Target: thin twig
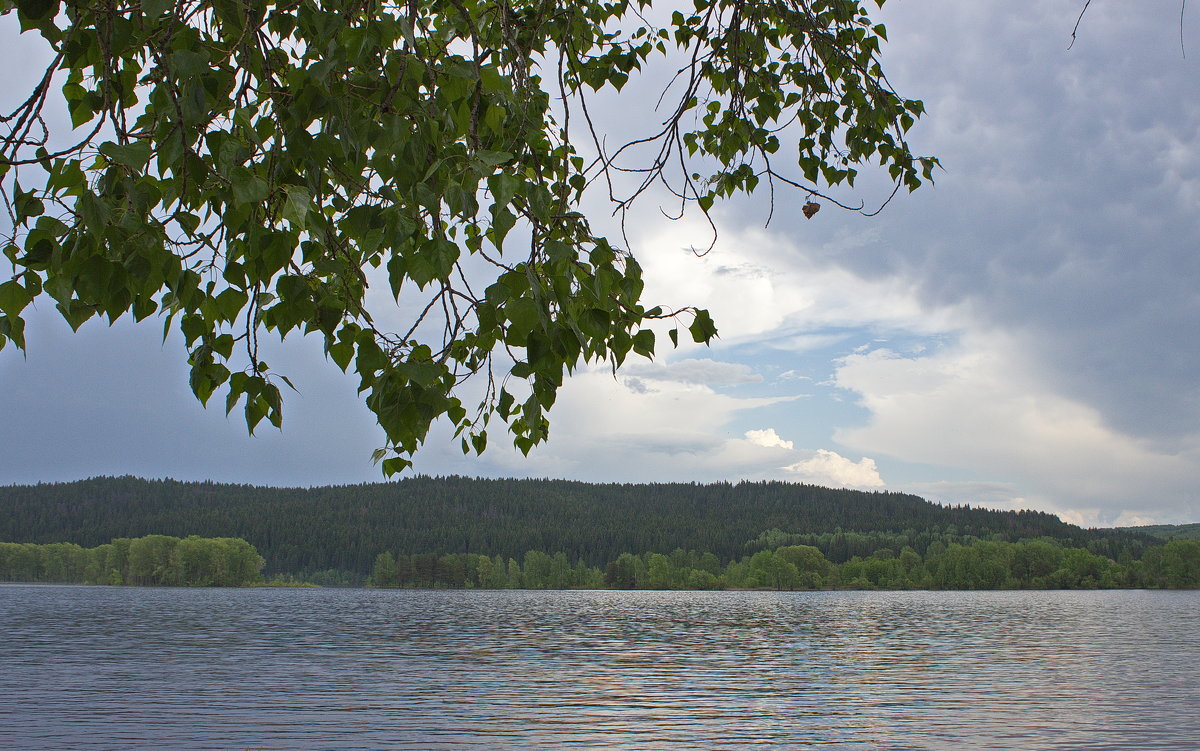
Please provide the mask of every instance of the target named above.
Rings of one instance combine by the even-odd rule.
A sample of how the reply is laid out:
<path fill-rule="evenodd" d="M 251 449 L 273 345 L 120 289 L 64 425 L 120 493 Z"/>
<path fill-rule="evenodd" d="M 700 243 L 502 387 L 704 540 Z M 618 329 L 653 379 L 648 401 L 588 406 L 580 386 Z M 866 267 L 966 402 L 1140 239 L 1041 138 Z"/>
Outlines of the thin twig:
<path fill-rule="evenodd" d="M 1091 0 L 1086 0 L 1086 1 L 1078 17 L 1071 34 L 1071 41 L 1066 49 L 1070 50 L 1075 42 L 1077 34 L 1077 32 L 1083 17 L 1090 5 Z"/>

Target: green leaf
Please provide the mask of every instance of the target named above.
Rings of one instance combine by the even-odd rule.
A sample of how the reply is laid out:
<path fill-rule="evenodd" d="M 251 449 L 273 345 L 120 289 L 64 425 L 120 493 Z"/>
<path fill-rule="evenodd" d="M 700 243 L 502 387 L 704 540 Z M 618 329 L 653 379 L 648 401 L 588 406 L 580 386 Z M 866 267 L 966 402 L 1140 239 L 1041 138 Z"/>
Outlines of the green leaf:
<path fill-rule="evenodd" d="M 85 191 L 80 196 L 76 204 L 89 232 L 98 235 L 102 233 L 110 218 L 110 208 L 108 204 L 90 191 Z"/>
<path fill-rule="evenodd" d="M 481 150 L 476 152 L 475 158 L 488 167 L 495 167 L 510 162 L 513 158 L 513 154 L 506 152 Z"/>
<path fill-rule="evenodd" d="M 515 226 L 516 220 L 516 216 L 511 212 L 506 209 L 500 209 L 493 212 L 493 221 L 491 231 L 491 240 L 493 244 L 497 249 L 501 249 L 504 240 L 511 229 Z"/>
<path fill-rule="evenodd" d="M 16 318 L 27 305 L 32 301 L 32 297 L 25 288 L 14 279 L 0 284 L 0 311 L 9 316 Z"/>
<path fill-rule="evenodd" d="M 237 404 L 245 394 L 249 377 L 246 373 L 242 372 L 232 373 L 229 382 L 229 392 L 226 399 L 226 414 L 229 415 Z"/>
<path fill-rule="evenodd" d="M 531 297 L 520 297 L 505 306 L 505 312 L 510 323 L 509 328 L 513 344 L 522 345 L 528 335 L 538 324 L 540 316 L 539 309 L 536 302 Z"/>
<path fill-rule="evenodd" d="M 707 310 L 697 310 L 693 321 L 689 328 L 691 334 L 695 343 L 708 343 L 711 339 L 717 335 L 717 330 L 713 321 Z"/>
<path fill-rule="evenodd" d="M 32 191 L 25 193 L 17 192 L 14 201 L 18 221 L 22 223 L 31 218 L 40 216 L 44 213 L 45 209 L 44 203 L 34 195 Z"/>
<path fill-rule="evenodd" d="M 6 339 L 11 341 L 20 349 L 25 349 L 24 328 L 24 320 L 18 317 L 10 317 L 0 313 L 0 350 L 5 346 Z"/>
<path fill-rule="evenodd" d="M 420 250 L 412 260 L 407 269 L 407 275 L 420 287 L 424 287 L 431 282 L 437 279 L 445 279 L 452 270 L 460 252 L 458 246 L 447 240 L 440 238 L 434 238 L 422 244 Z"/>
<path fill-rule="evenodd" d="M 266 182 L 245 168 L 238 168 L 230 178 L 232 182 L 231 186 L 235 203 L 239 205 L 264 203 L 269 194 L 269 188 Z"/>
<path fill-rule="evenodd" d="M 412 466 L 412 462 L 402 457 L 392 457 L 382 461 L 382 470 L 384 474 L 390 477 L 399 473 Z"/>
<path fill-rule="evenodd" d="M 176 0 L 141 0 L 141 7 L 144 14 L 152 18 L 160 16 L 166 12 L 174 6 Z"/>
<path fill-rule="evenodd" d="M 84 99 L 81 99 L 69 104 L 69 112 L 72 122 L 73 128 L 78 128 L 94 119 L 96 113 L 90 102 Z"/>
<path fill-rule="evenodd" d="M 606 337 L 609 332 L 611 324 L 611 316 L 607 311 L 597 308 L 591 308 L 583 312 L 579 319 L 580 329 L 587 335 L 593 338 L 602 339 Z"/>
<path fill-rule="evenodd" d="M 197 77 L 209 69 L 209 56 L 201 51 L 190 49 L 180 49 L 171 54 L 171 60 L 177 74 L 185 78 Z"/>
<path fill-rule="evenodd" d="M 287 197 L 282 208 L 283 217 L 292 223 L 295 228 L 302 229 L 306 226 L 308 214 L 312 201 L 311 193 L 303 187 L 288 185 L 283 187 Z"/>
<path fill-rule="evenodd" d="M 328 353 L 330 357 L 341 370 L 345 373 L 354 355 L 354 347 L 352 342 L 343 341 L 328 345 Z"/>
<path fill-rule="evenodd" d="M 551 358 L 552 354 L 552 349 L 549 341 L 543 336 L 535 332 L 531 332 L 526 339 L 526 355 L 528 363 L 533 366 L 535 370 L 539 370 L 545 367 L 545 361 Z"/>
<path fill-rule="evenodd" d="M 227 321 L 233 321 L 240 313 L 245 306 L 248 300 L 248 294 L 244 291 L 230 288 L 223 291 L 216 299 L 220 311 L 223 318 Z"/>
<path fill-rule="evenodd" d="M 143 170 L 149 160 L 151 153 L 151 144 L 146 141 L 136 141 L 123 145 L 111 142 L 106 142 L 100 146 L 99 151 L 111 161 L 138 171 Z"/>
<path fill-rule="evenodd" d="M 497 405 L 497 412 L 502 418 L 507 419 L 512 412 L 512 408 L 515 400 L 512 394 L 505 390 L 501 390 Z"/>
<path fill-rule="evenodd" d="M 443 372 L 441 367 L 432 362 L 410 362 L 397 366 L 397 370 L 403 373 L 412 381 L 426 388 L 433 386 L 440 378 Z"/>
<path fill-rule="evenodd" d="M 17 6 L 18 10 L 22 15 L 31 20 L 39 21 L 51 18 L 56 15 L 60 4 L 58 0 L 17 0 Z"/>
<path fill-rule="evenodd" d="M 633 348 L 635 352 L 648 358 L 652 357 L 655 349 L 655 336 L 652 330 L 647 329 L 643 329 L 633 336 Z"/>
<path fill-rule="evenodd" d="M 523 182 L 516 176 L 506 173 L 492 175 L 488 180 L 489 191 L 491 192 L 495 206 L 503 207 L 509 204 L 517 193 Z"/>

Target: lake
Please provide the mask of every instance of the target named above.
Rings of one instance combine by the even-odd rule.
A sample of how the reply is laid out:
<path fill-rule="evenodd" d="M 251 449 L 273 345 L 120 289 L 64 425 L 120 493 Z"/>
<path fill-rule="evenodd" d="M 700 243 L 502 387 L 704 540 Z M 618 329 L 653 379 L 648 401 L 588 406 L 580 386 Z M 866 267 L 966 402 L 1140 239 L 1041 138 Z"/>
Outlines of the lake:
<path fill-rule="evenodd" d="M 48 749 L 709 749 L 837 747 L 857 749 L 1200 749 L 1200 592 L 574 592 L 291 589 L 180 589 L 2 585 L 0 589 L 0 749 Z"/>

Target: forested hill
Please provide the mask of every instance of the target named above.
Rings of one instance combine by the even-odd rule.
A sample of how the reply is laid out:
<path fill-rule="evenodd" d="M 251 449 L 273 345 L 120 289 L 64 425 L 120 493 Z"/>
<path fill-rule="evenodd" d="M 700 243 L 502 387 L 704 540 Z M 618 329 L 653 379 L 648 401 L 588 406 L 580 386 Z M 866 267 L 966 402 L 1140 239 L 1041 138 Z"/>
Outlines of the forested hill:
<path fill-rule="evenodd" d="M 1200 540 L 1200 523 L 1176 525 L 1154 525 L 1135 527 L 1118 528 L 1120 531 L 1148 535 L 1163 540 Z"/>
<path fill-rule="evenodd" d="M 417 476 L 392 483 L 296 489 L 122 478 L 98 478 L 69 483 L 0 487 L 0 542 L 70 542 L 92 547 L 116 538 L 156 534 L 211 537 L 239 537 L 251 542 L 266 559 L 267 572 L 296 572 L 332 568 L 368 572 L 376 555 L 385 550 L 406 553 L 478 553 L 516 558 L 528 550 L 557 551 L 599 566 L 625 552 L 669 552 L 677 548 L 711 552 L 725 560 L 789 538 L 821 545 L 833 559 L 871 552 L 873 546 L 893 545 L 895 540 L 855 533 L 907 532 L 902 542 L 920 550 L 934 540 L 967 535 L 1011 541 L 1042 536 L 1106 552 L 1147 539 L 1131 532 L 1085 530 L 1038 511 L 1003 512 L 967 507 L 944 507 L 907 494 L 840 490 L 777 482 L 726 484 L 592 484 L 555 480 L 436 478 Z M 851 534 L 806 540 L 800 536 L 840 531 Z"/>

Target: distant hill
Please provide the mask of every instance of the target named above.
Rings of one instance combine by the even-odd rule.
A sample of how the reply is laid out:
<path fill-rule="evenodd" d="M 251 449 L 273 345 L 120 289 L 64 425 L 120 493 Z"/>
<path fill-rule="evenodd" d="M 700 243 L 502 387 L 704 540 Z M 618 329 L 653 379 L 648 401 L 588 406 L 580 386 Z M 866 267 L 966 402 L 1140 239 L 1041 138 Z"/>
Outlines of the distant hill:
<path fill-rule="evenodd" d="M 1117 528 L 1122 532 L 1147 535 L 1164 540 L 1180 539 L 1185 540 L 1200 540 L 1200 523 L 1177 525 L 1152 525 Z"/>
<path fill-rule="evenodd" d="M 395 482 L 305 489 L 102 477 L 77 482 L 0 487 L 0 541 L 46 543 L 64 541 L 91 547 L 116 538 L 154 534 L 240 537 L 252 543 L 267 560 L 267 572 L 299 572 L 333 568 L 367 572 L 378 553 L 479 553 L 518 558 L 527 550 L 564 551 L 571 559 L 602 566 L 623 552 L 671 552 L 675 547 L 710 552 L 725 560 L 740 556 L 772 539 L 819 544 L 833 559 L 870 554 L 875 548 L 911 545 L 923 555 L 928 544 L 977 537 L 1009 541 L 1046 536 L 1113 557 L 1128 546 L 1141 547 L 1153 539 L 1138 531 L 1084 530 L 1047 513 L 942 506 L 908 494 L 843 490 L 778 482 L 699 484 L 594 484 L 556 480 L 437 478 L 417 476 Z"/>

